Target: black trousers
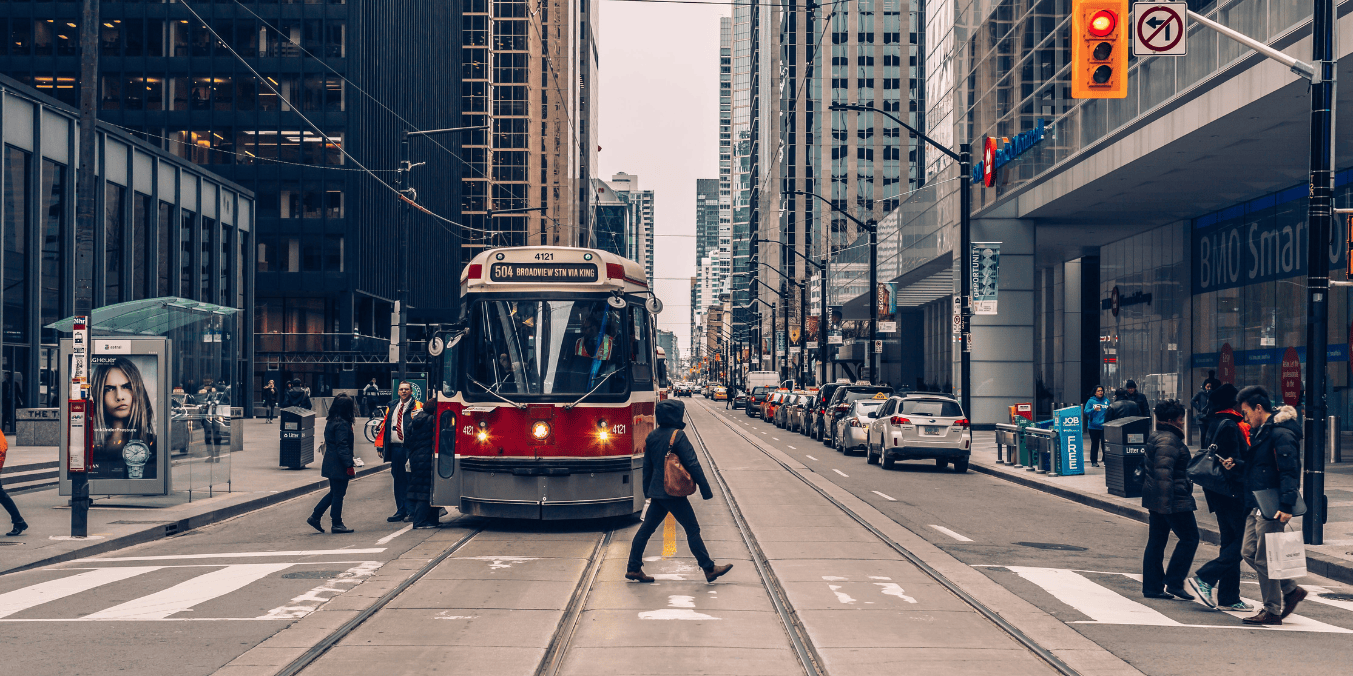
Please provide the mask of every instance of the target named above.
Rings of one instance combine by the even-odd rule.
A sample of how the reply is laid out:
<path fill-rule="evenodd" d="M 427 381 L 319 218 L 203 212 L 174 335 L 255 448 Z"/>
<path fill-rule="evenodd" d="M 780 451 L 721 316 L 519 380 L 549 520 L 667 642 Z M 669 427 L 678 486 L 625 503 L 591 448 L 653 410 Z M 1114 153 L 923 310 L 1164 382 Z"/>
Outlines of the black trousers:
<path fill-rule="evenodd" d="M 270 421 L 274 419 L 275 404 L 271 403 L 267 403 L 265 404 L 267 411 L 266 420 Z"/>
<path fill-rule="evenodd" d="M 1087 433 L 1090 439 L 1090 450 L 1089 448 L 1090 462 L 1093 464 L 1098 463 L 1101 449 L 1103 443 L 1104 433 L 1103 429 L 1088 429 Z"/>
<path fill-rule="evenodd" d="M 633 539 L 628 562 L 628 570 L 636 570 L 641 568 L 644 551 L 651 536 L 662 524 L 667 514 L 671 513 L 686 532 L 689 548 L 701 569 L 708 570 L 714 566 L 701 537 L 699 525 L 693 510 L 687 498 L 651 498 L 643 523 Z"/>
<path fill-rule="evenodd" d="M 407 451 L 402 444 L 391 444 L 387 442 L 385 449 L 385 458 L 391 465 L 391 472 L 393 480 L 393 491 L 397 514 L 408 515 L 411 511 L 408 507 L 407 492 L 409 477 L 405 467 L 408 457 Z"/>
<path fill-rule="evenodd" d="M 1199 535 L 1194 512 L 1163 514 L 1152 511 L 1149 515 L 1149 534 L 1143 560 L 1143 593 L 1161 593 L 1165 587 L 1182 588 L 1190 568 L 1199 543 Z M 1167 569 L 1162 567 L 1167 542 L 1172 531 L 1178 539 Z"/>
<path fill-rule="evenodd" d="M 345 477 L 341 479 L 329 478 L 330 486 L 329 491 L 314 508 L 313 516 L 318 519 L 324 515 L 325 511 L 329 511 L 332 523 L 336 525 L 343 525 L 342 512 L 344 499 L 351 479 Z"/>
<path fill-rule="evenodd" d="M 15 503 L 4 490 L 0 485 L 0 504 L 8 513 L 13 524 L 18 524 L 25 523 Z"/>
<path fill-rule="evenodd" d="M 1242 500 L 1232 500 L 1216 511 L 1220 541 L 1219 545 L 1220 549 L 1219 555 L 1199 568 L 1196 574 L 1202 581 L 1216 586 L 1216 600 L 1219 605 L 1230 606 L 1240 602 L 1240 565 L 1243 559 L 1242 550 L 1247 512 Z"/>

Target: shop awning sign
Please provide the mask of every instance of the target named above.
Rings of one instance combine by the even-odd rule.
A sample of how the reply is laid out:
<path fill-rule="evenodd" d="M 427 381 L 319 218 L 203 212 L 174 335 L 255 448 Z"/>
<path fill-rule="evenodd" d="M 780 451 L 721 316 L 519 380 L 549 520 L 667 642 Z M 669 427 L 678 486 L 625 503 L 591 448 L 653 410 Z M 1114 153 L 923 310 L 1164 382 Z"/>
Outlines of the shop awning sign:
<path fill-rule="evenodd" d="M 1133 34 L 1133 56 L 1181 56 L 1186 55 L 1187 32 L 1185 28 L 1185 19 L 1188 9 L 1187 2 L 1135 2 L 1133 6 L 1135 20 Z"/>

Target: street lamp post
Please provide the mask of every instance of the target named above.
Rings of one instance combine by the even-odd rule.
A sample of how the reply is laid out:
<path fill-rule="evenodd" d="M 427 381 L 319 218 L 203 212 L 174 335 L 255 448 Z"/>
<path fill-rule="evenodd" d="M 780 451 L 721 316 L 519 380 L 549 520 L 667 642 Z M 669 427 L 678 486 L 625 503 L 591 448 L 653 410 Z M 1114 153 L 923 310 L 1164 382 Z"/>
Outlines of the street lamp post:
<path fill-rule="evenodd" d="M 402 381 L 407 378 L 408 334 L 408 309 L 410 298 L 408 263 L 408 242 L 407 221 L 409 205 L 416 201 L 416 193 L 409 186 L 411 169 L 424 163 L 411 164 L 409 140 L 411 136 L 430 136 L 471 130 L 488 129 L 488 125 L 428 130 L 404 130 L 401 140 L 401 158 L 399 166 L 399 193 L 404 202 L 401 206 L 399 222 L 400 270 L 398 297 L 398 380 Z M 455 273 L 459 274 L 460 247 L 460 233 L 453 230 L 451 246 L 453 253 L 452 268 Z"/>
<path fill-rule="evenodd" d="M 749 277 L 750 281 L 761 284 L 779 297 L 784 308 L 785 325 L 783 329 L 787 335 L 788 327 L 788 307 L 789 303 L 788 292 L 785 286 L 786 282 L 802 288 L 804 285 L 789 278 L 774 268 L 758 260 L 759 264 L 764 265 L 782 276 L 782 288 L 778 290 L 754 276 Z M 784 367 L 785 373 L 779 375 L 788 375 L 787 354 L 785 362 L 773 361 L 777 371 Z M 774 305 L 772 305 L 772 336 L 779 336 L 775 324 L 775 312 Z M 778 344 L 771 349 L 778 355 Z M 786 334 L 785 342 L 787 347 L 788 342 Z"/>
<path fill-rule="evenodd" d="M 819 330 L 819 349 L 823 355 L 826 350 L 824 336 L 827 315 L 826 304 L 826 269 L 827 259 L 824 258 L 822 263 L 818 263 L 796 249 L 792 247 L 783 247 L 817 269 L 822 277 L 822 291 L 821 324 Z M 806 342 L 806 285 L 800 282 L 799 287 L 801 292 L 800 315 L 800 340 Z M 800 381 L 806 380 L 807 368 L 806 362 L 807 350 L 805 345 L 802 349 L 800 356 Z M 776 241 L 765 239 L 753 240 L 758 243 L 782 244 Z M 823 383 L 826 379 L 826 374 L 824 369 Z"/>
<path fill-rule="evenodd" d="M 961 325 L 960 331 L 961 349 L 960 388 L 961 405 L 966 413 L 971 417 L 971 323 L 972 305 L 971 252 L 971 143 L 960 143 L 957 153 L 904 122 L 890 113 L 868 105 L 836 103 L 830 106 L 831 111 L 876 112 L 889 118 L 911 133 L 957 162 L 959 166 L 960 234 L 959 248 L 956 257 L 961 261 L 959 282 Z M 877 303 L 876 297 L 871 301 Z"/>

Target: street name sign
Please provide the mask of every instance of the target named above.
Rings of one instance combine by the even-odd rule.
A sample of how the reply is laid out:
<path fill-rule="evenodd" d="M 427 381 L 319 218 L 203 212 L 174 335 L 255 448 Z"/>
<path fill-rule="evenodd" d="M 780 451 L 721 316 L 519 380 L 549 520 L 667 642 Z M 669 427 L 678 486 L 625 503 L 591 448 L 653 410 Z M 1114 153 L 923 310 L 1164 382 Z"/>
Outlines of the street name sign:
<path fill-rule="evenodd" d="M 1133 6 L 1133 56 L 1182 56 L 1187 54 L 1186 45 L 1187 41 L 1186 18 L 1188 14 L 1188 6 L 1186 2 L 1135 2 Z"/>

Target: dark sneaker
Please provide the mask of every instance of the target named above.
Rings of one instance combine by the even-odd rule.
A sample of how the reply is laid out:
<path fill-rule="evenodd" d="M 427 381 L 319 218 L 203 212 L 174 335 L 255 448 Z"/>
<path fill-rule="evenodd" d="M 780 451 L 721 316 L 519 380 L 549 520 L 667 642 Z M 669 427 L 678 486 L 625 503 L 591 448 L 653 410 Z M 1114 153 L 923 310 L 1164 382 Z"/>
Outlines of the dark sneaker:
<path fill-rule="evenodd" d="M 28 528 L 28 524 L 21 521 L 13 524 L 12 530 L 6 533 L 7 536 L 19 536 Z"/>
<path fill-rule="evenodd" d="M 707 582 L 712 582 L 730 571 L 733 566 L 732 564 L 725 564 L 713 567 L 704 571 Z"/>
<path fill-rule="evenodd" d="M 625 575 L 626 579 L 639 582 L 648 583 L 654 582 L 656 578 L 646 575 L 640 567 L 639 569 L 627 571 Z"/>
<path fill-rule="evenodd" d="M 1152 599 L 1171 600 L 1175 600 L 1174 596 L 1168 593 L 1160 592 L 1143 592 L 1143 597 Z"/>
<path fill-rule="evenodd" d="M 1195 575 L 1187 579 L 1186 583 L 1201 599 L 1204 604 L 1213 609 L 1217 609 L 1218 605 L 1213 598 L 1213 586 L 1203 581 Z"/>
<path fill-rule="evenodd" d="M 1272 614 L 1266 610 L 1262 610 L 1256 615 L 1251 617 L 1243 618 L 1242 622 L 1248 625 L 1268 625 L 1273 626 L 1282 625 L 1282 618 L 1278 615 Z"/>
<path fill-rule="evenodd" d="M 1308 596 L 1307 590 L 1298 587 L 1292 592 L 1283 597 L 1284 607 L 1282 614 L 1280 615 L 1280 619 L 1285 619 L 1294 612 L 1298 604 Z"/>
<path fill-rule="evenodd" d="M 1184 600 L 1192 601 L 1195 597 L 1190 594 L 1182 587 L 1171 588 L 1167 587 L 1165 591 L 1169 594 Z"/>
<path fill-rule="evenodd" d="M 305 521 L 316 530 L 321 533 L 324 533 L 325 531 L 322 525 L 320 518 L 312 515 Z"/>
<path fill-rule="evenodd" d="M 387 522 L 391 522 L 391 523 L 404 521 L 407 515 L 402 512 L 397 512 L 397 513 L 387 518 Z"/>
<path fill-rule="evenodd" d="M 342 524 L 333 524 L 331 527 L 331 532 L 335 534 L 341 534 L 352 533 L 355 531 L 353 529 L 349 528 Z"/>

